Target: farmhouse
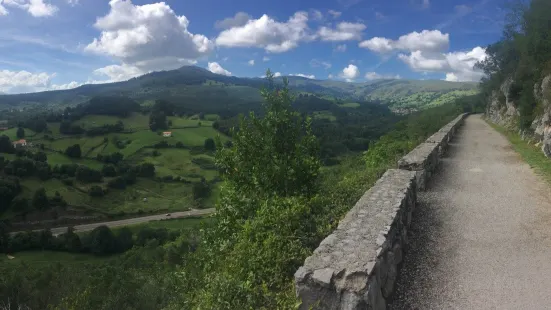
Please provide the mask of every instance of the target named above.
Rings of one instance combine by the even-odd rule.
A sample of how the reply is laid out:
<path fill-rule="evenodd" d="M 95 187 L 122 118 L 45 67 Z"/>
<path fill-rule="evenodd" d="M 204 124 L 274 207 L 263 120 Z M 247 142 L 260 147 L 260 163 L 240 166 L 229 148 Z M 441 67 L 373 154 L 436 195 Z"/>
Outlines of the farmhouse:
<path fill-rule="evenodd" d="M 21 139 L 17 141 L 15 141 L 12 143 L 14 147 L 26 147 L 27 145 L 27 141 L 25 139 Z"/>
<path fill-rule="evenodd" d="M 163 132 L 163 137 L 172 137 L 172 132 Z"/>

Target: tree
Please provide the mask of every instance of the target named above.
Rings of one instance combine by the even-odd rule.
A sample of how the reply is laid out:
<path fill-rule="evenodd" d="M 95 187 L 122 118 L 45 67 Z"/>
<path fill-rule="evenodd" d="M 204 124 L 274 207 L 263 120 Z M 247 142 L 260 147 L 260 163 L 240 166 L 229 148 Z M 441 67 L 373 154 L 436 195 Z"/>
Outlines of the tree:
<path fill-rule="evenodd" d="M 47 162 L 47 156 L 45 152 L 41 151 L 39 151 L 33 155 L 33 159 L 36 161 L 43 162 Z"/>
<path fill-rule="evenodd" d="M 101 197 L 105 195 L 104 191 L 101 186 L 95 185 L 89 189 L 89 195 L 92 197 Z"/>
<path fill-rule="evenodd" d="M 208 197 L 210 193 L 211 189 L 209 184 L 208 184 L 204 178 L 202 178 L 202 181 L 193 183 L 192 190 L 193 197 L 195 200 Z"/>
<path fill-rule="evenodd" d="M 131 230 L 127 227 L 123 227 L 123 228 L 119 230 L 117 236 L 116 235 L 117 247 L 117 251 L 120 252 L 124 252 L 132 248 L 133 244 L 133 234 Z"/>
<path fill-rule="evenodd" d="M 25 132 L 23 128 L 22 127 L 18 127 L 16 134 L 17 138 L 22 139 L 25 137 Z"/>
<path fill-rule="evenodd" d="M 210 151 L 215 151 L 216 149 L 216 145 L 214 139 L 210 138 L 206 138 L 204 142 L 204 146 L 205 150 Z"/>
<path fill-rule="evenodd" d="M 49 206 L 49 201 L 46 192 L 44 188 L 40 188 L 35 191 L 35 192 L 32 199 L 32 206 L 36 209 L 40 211 L 42 211 L 46 210 Z"/>
<path fill-rule="evenodd" d="M 118 174 L 117 173 L 115 166 L 111 164 L 106 164 L 108 165 L 104 165 L 101 172 L 104 177 L 114 177 Z"/>
<path fill-rule="evenodd" d="M 0 153 L 14 153 L 15 151 L 15 150 L 8 136 L 4 135 L 1 135 L 0 138 Z"/>
<path fill-rule="evenodd" d="M 65 153 L 68 157 L 75 158 L 81 158 L 82 152 L 79 144 L 75 144 L 71 146 L 70 146 L 66 149 Z"/>
<path fill-rule="evenodd" d="M 105 255 L 115 253 L 116 247 L 116 240 L 114 235 L 108 227 L 103 225 L 96 228 L 90 232 L 89 237 L 89 243 L 90 241 L 89 247 L 91 252 L 96 255 Z"/>
<path fill-rule="evenodd" d="M 149 126 L 151 131 L 155 131 L 168 128 L 167 121 L 167 119 L 165 113 L 161 111 L 154 111 L 150 114 L 149 121 Z"/>

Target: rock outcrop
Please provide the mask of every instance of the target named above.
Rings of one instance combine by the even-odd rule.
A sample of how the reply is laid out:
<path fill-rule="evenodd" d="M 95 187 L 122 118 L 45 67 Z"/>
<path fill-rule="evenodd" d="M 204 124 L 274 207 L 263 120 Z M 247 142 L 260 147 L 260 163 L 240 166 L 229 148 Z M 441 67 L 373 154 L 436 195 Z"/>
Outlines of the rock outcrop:
<path fill-rule="evenodd" d="M 486 112 L 486 117 L 491 121 L 512 130 L 518 130 L 522 139 L 534 141 L 537 145 L 541 146 L 542 151 L 547 157 L 551 157 L 551 76 L 546 76 L 541 83 L 534 84 L 534 96 L 538 103 L 537 114 L 534 119 L 529 130 L 522 131 L 518 127 L 518 122 L 519 112 L 515 104 L 509 95 L 510 89 L 513 82 L 511 78 L 501 85 L 500 90 L 494 92 L 491 97 Z"/>

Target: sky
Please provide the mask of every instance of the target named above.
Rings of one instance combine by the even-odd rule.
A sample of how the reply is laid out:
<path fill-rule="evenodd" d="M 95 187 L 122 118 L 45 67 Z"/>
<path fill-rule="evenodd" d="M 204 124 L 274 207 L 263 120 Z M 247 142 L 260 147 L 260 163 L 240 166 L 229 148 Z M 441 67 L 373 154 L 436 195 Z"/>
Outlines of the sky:
<path fill-rule="evenodd" d="M 168 0 L 164 2 L 119 0 L 0 0 L 0 93 L 18 93 L 73 88 L 88 83 L 102 83 L 126 80 L 153 71 L 168 70 L 192 64 L 220 74 L 244 77 L 261 77 L 269 67 L 277 75 L 297 75 L 310 78 L 362 82 L 386 78 L 417 79 L 436 79 L 452 81 L 479 81 L 483 74 L 473 67 L 477 61 L 484 59 L 486 46 L 500 39 L 505 13 L 505 0 L 283 0 L 275 1 L 253 0 Z"/>

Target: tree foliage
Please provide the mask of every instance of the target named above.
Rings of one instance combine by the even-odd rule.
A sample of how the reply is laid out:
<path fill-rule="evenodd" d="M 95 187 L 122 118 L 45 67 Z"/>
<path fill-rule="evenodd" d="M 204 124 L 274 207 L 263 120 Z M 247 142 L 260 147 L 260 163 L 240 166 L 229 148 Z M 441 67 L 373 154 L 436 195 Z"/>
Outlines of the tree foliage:
<path fill-rule="evenodd" d="M 483 61 L 476 65 L 483 70 L 487 76 L 483 81 L 481 85 L 484 95 L 491 96 L 497 91 L 504 82 L 511 78 L 512 83 L 509 95 L 517 107 L 520 113 L 519 126 L 523 129 L 529 128 L 535 116 L 535 111 L 538 103 L 534 95 L 534 85 L 541 82 L 545 76 L 551 74 L 551 25 L 548 20 L 551 13 L 551 2 L 544 0 L 533 0 L 529 2 L 517 2 L 510 8 L 502 40 L 488 46 L 486 52 L 488 57 Z"/>

